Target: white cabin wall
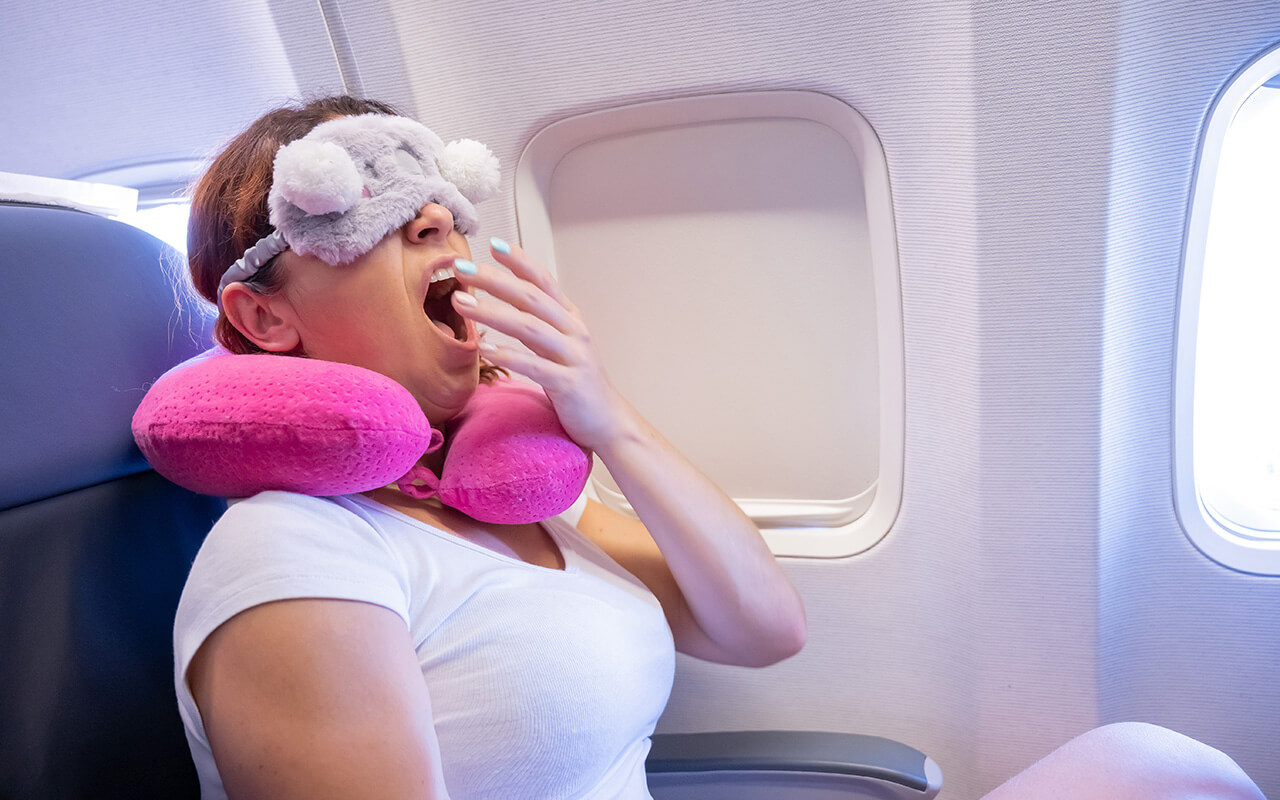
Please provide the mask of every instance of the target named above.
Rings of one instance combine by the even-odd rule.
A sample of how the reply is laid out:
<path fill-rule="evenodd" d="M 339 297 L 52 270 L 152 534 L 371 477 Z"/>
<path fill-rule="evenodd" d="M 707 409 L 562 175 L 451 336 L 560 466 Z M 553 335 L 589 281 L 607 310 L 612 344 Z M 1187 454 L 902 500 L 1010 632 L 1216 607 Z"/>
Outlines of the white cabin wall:
<path fill-rule="evenodd" d="M 1168 725 L 1228 751 L 1273 798 L 1280 793 L 1280 578 L 1244 575 L 1218 565 L 1200 554 L 1183 534 L 1173 506 L 1172 367 L 1175 349 L 1182 250 L 1199 142 L 1212 101 L 1231 77 L 1262 51 L 1280 41 L 1280 4 L 1273 0 L 1206 4 L 1185 0 L 1157 4 L 1125 0 L 1121 19 L 1113 129 L 1115 133 L 1107 254 L 1102 383 L 1103 438 L 1100 484 L 1100 711 L 1102 720 L 1145 719 Z"/>
<path fill-rule="evenodd" d="M 1216 695 L 1171 693 L 1210 663 L 1227 669 L 1275 662 L 1238 631 L 1208 663 L 1203 650 L 1165 636 L 1135 644 L 1120 623 L 1136 611 L 1152 627 L 1171 614 L 1179 596 L 1137 593 L 1168 563 L 1116 556 L 1139 534 L 1175 551 L 1187 549 L 1172 512 L 1168 472 L 1170 335 L 1187 183 L 1141 187 L 1160 194 L 1174 224 L 1143 236 L 1162 238 L 1163 334 L 1141 330 L 1145 349 L 1126 338 L 1125 316 L 1150 314 L 1144 295 L 1120 304 L 1115 289 L 1134 279 L 1115 257 L 1114 227 L 1131 212 L 1111 200 L 1126 151 L 1114 149 L 1131 95 L 1117 94 L 1171 54 L 1154 47 L 1182 7 L 1161 14 L 1119 2 L 801 4 L 506 2 L 451 10 L 392 0 L 397 38 L 371 27 L 351 36 L 367 93 L 403 104 L 445 135 L 481 138 L 511 167 L 528 140 L 546 125 L 574 114 L 651 99 L 724 91 L 802 89 L 829 93 L 859 110 L 876 129 L 888 157 L 901 258 L 907 409 L 904 499 L 897 522 L 883 543 L 854 559 L 786 562 L 811 608 L 811 644 L 795 659 L 765 671 L 723 668 L 683 659 L 663 729 L 816 728 L 890 735 L 926 750 L 947 771 L 946 797 L 974 798 L 1076 734 L 1117 718 L 1165 722 L 1226 749 L 1277 790 L 1252 734 L 1274 728 L 1274 716 Z M 1176 52 L 1179 74 L 1221 73 L 1198 81 L 1204 93 L 1180 132 L 1183 162 L 1193 154 L 1198 118 L 1214 86 L 1235 70 L 1228 57 L 1206 58 L 1197 48 L 1211 38 L 1242 59 L 1266 36 L 1268 6 L 1235 2 L 1188 16 Z M 1180 571 L 1216 575 L 1202 586 L 1241 621 L 1263 621 L 1276 585 L 1221 572 L 1192 551 L 1179 553 Z M 481 208 L 487 234 L 518 235 L 507 175 L 507 199 Z M 1136 366 L 1159 397 L 1115 397 Z M 1167 105 L 1187 95 L 1135 101 L 1157 120 L 1178 113 Z M 1161 511 L 1137 531 L 1120 521 L 1140 506 Z M 785 236 L 760 235 L 786 264 Z M 654 279 L 679 282 L 678 257 Z M 1143 480 L 1129 480 L 1134 457 Z"/>
<path fill-rule="evenodd" d="M 1108 101 L 1113 80 L 1115 4 L 1110 2 L 984 3 L 975 10 L 977 169 L 975 188 L 982 348 L 976 371 L 982 422 L 979 491 L 982 515 L 974 532 L 979 550 L 981 598 L 977 606 L 980 668 L 971 688 L 978 710 L 971 744 L 976 762 L 965 789 L 949 796 L 974 797 L 990 789 L 1068 739 L 1096 725 L 1096 546 L 1099 349 L 1104 242 L 1094 234 L 1105 222 L 1108 155 L 1111 141 Z"/>

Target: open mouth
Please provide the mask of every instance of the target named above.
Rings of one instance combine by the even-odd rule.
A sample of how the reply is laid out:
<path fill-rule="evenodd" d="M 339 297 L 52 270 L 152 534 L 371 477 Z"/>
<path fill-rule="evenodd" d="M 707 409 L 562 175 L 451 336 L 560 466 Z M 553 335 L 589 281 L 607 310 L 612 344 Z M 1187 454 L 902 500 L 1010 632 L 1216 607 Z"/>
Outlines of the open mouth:
<path fill-rule="evenodd" d="M 423 306 L 424 312 L 441 332 L 460 342 L 466 342 L 468 335 L 466 322 L 455 310 L 450 299 L 452 294 L 460 288 L 460 284 L 453 275 L 452 270 L 439 270 L 433 276 Z"/>

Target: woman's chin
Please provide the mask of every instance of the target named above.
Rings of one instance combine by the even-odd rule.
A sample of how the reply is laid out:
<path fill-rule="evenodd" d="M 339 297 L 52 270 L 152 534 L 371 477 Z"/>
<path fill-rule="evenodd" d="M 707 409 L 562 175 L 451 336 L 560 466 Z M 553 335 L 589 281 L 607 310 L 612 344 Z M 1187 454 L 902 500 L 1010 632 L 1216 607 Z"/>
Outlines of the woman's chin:
<path fill-rule="evenodd" d="M 434 385 L 417 390 L 410 389 L 419 403 L 430 422 L 434 425 L 442 424 L 452 419 L 461 412 L 474 394 L 479 382 L 479 363 L 477 358 L 475 369 L 468 376 L 456 375 L 445 377 Z"/>

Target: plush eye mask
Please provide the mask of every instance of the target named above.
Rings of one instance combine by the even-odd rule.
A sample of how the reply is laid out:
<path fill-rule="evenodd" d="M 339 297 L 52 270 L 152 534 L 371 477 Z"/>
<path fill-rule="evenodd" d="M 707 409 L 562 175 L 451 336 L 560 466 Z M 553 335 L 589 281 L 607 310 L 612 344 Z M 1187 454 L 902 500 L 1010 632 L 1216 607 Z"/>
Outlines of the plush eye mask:
<path fill-rule="evenodd" d="M 430 424 L 409 392 L 389 378 L 359 367 L 304 358 L 265 354 L 235 356 L 217 347 L 170 370 L 149 389 L 133 418 L 134 439 L 155 470 L 178 485 L 203 494 L 241 498 L 271 488 L 321 496 L 361 492 L 395 483 L 408 495 L 434 498 L 477 519 L 499 525 L 541 521 L 567 509 L 582 491 L 591 467 L 590 454 L 567 437 L 543 391 L 511 380 L 480 386 L 465 410 L 452 424 L 449 448 L 439 477 L 416 462 L 442 445 L 443 435 Z"/>
<path fill-rule="evenodd" d="M 218 290 L 218 303 L 227 284 L 248 279 L 272 258 L 287 249 L 318 258 L 331 265 L 347 264 L 372 249 L 384 236 L 410 222 L 424 205 L 435 202 L 449 209 L 459 232 L 472 236 L 479 226 L 475 205 L 495 193 L 500 180 L 498 159 L 481 143 L 466 138 L 446 144 L 436 133 L 410 118 L 376 114 L 336 118 L 318 125 L 305 136 L 278 148 L 273 165 L 273 180 L 268 196 L 269 220 L 275 230 L 250 247 L 224 274 Z"/>

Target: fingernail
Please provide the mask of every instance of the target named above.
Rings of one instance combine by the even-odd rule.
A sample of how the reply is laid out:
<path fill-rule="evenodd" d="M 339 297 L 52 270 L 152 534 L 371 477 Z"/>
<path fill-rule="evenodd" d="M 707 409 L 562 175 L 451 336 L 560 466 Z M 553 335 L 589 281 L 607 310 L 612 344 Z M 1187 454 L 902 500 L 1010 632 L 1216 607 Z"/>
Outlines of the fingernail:
<path fill-rule="evenodd" d="M 491 248 L 498 253 L 506 254 L 510 254 L 511 248 L 509 244 L 504 240 L 494 236 L 490 241 Z"/>
<path fill-rule="evenodd" d="M 457 271 L 471 276 L 477 272 L 477 268 L 475 264 L 468 260 L 459 258 L 454 260 L 454 266 Z"/>
<path fill-rule="evenodd" d="M 466 292 L 460 291 L 456 291 L 453 295 L 456 302 L 460 305 L 467 307 L 474 307 L 478 304 L 476 298 L 472 295 Z"/>

